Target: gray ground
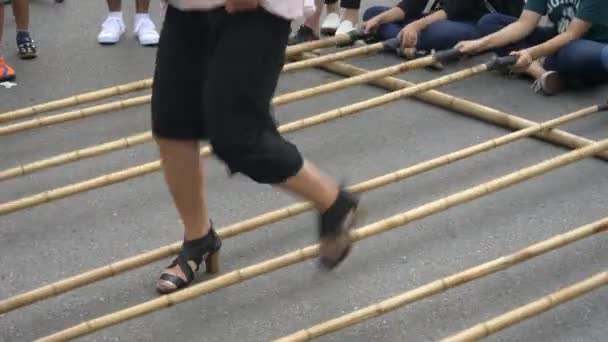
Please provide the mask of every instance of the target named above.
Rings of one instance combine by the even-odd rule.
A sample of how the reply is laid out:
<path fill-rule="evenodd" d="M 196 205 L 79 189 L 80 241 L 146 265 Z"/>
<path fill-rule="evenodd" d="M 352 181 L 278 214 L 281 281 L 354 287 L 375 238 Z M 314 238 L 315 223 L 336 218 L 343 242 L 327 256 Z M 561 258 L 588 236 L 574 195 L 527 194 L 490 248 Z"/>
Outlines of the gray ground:
<path fill-rule="evenodd" d="M 319 274 L 314 262 L 303 263 L 85 337 L 85 341 L 261 341 L 276 338 L 513 251 L 554 235 L 604 217 L 608 187 L 605 161 L 585 160 L 506 190 L 359 243 L 350 259 L 333 274 Z M 0 298 L 4 298 L 180 239 L 179 221 L 159 172 L 0 218 Z M 331 174 L 358 182 L 506 133 L 503 129 L 416 101 L 407 99 L 290 135 L 303 153 Z M 105 13 L 103 1 L 71 1 L 59 6 L 48 0 L 32 1 L 32 27 L 40 49 L 40 57 L 33 61 L 17 62 L 12 35 L 14 24 L 8 15 L 5 52 L 19 72 L 18 87 L 0 90 L 0 112 L 151 76 L 155 50 L 140 47 L 129 35 L 118 47 L 102 48 L 95 41 L 99 22 Z M 606 269 L 608 257 L 607 238 L 604 234 L 579 242 L 513 268 L 323 338 L 327 341 L 424 341 L 438 339 Z M 0 316 L 0 341 L 28 341 L 114 311 L 155 298 L 154 282 L 167 260 Z M 565 152 L 544 142 L 528 139 L 365 195 L 364 204 L 370 211 L 369 223 Z M 0 138 L 1 169 L 147 130 L 149 106 L 144 106 Z M 606 88 L 566 94 L 549 99 L 532 93 L 526 80 L 505 80 L 490 73 L 440 89 L 497 108 L 539 121 L 606 100 Z M 604 288 L 489 338 L 495 341 L 605 341 L 608 334 L 608 293 Z M 228 179 L 222 165 L 211 160 L 208 174 L 211 214 L 219 227 L 293 203 L 294 199 L 240 177 Z M 315 242 L 314 215 L 305 214 L 226 241 L 222 261 L 224 272 L 246 266 Z M 3 202 L 157 159 L 154 144 L 145 145 L 1 183 L 0 198 Z M 385 93 L 372 87 L 362 86 L 278 108 L 278 117 L 282 123 Z M 339 78 L 315 69 L 283 76 L 278 94 L 308 87 Z M 565 126 L 567 130 L 595 139 L 603 139 L 608 120 L 602 113 Z M 393 56 L 376 56 L 349 61 L 372 69 L 398 62 Z M 419 82 L 436 77 L 437 72 L 417 71 L 402 76 Z M 449 68 L 445 73 L 472 64 L 470 60 Z"/>

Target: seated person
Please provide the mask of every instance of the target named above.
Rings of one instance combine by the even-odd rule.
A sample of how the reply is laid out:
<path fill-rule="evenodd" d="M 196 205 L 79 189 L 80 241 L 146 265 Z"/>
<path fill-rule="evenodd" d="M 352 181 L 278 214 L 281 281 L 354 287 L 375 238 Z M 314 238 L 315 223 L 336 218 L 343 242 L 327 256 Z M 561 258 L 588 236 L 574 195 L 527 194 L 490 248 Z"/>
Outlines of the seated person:
<path fill-rule="evenodd" d="M 535 80 L 533 87 L 535 92 L 541 91 L 548 96 L 557 93 L 569 84 L 574 85 L 596 84 L 608 81 L 608 0 L 562 0 L 558 2 L 547 0 L 528 0 L 525 9 L 519 18 L 497 14 L 486 15 L 479 21 L 478 27 L 486 37 L 471 41 L 465 41 L 458 44 L 457 48 L 464 53 L 475 54 L 488 50 L 492 50 L 501 56 L 512 54 L 518 56 L 518 61 L 512 70 L 532 76 Z M 553 27 L 537 27 L 543 15 L 547 16 Z"/>
<path fill-rule="evenodd" d="M 490 13 L 503 13 L 513 15 L 519 15 L 523 8 L 524 0 L 403 0 L 395 7 L 391 9 L 386 7 L 372 7 L 365 11 L 363 18 L 365 21 L 363 29 L 367 32 L 377 31 L 378 38 L 384 40 L 400 36 L 403 49 L 408 57 L 414 57 L 417 51 L 422 54 L 428 53 L 432 50 L 443 50 L 452 48 L 457 43 L 462 40 L 476 39 L 482 36 L 476 24 L 483 15 Z M 424 15 L 425 11 L 432 14 Z"/>

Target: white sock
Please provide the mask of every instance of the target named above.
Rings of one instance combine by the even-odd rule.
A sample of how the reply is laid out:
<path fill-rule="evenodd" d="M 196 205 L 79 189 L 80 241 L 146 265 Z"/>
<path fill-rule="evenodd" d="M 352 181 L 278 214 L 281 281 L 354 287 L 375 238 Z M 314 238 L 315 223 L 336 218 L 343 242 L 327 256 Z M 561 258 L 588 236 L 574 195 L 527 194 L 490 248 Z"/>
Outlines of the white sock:
<path fill-rule="evenodd" d="M 149 19 L 150 17 L 148 13 L 136 13 L 135 16 L 135 20 L 136 22 L 143 19 Z"/>
<path fill-rule="evenodd" d="M 119 12 L 109 12 L 108 17 L 118 18 L 122 20 L 123 19 L 123 15 L 121 11 L 117 11 Z"/>

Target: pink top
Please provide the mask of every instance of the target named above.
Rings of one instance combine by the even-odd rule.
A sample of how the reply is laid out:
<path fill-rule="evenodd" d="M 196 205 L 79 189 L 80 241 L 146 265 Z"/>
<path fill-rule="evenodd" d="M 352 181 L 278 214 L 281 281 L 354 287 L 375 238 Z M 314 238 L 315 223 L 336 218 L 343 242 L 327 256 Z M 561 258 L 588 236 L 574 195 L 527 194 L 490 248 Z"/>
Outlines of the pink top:
<path fill-rule="evenodd" d="M 289 20 L 294 20 L 306 17 L 312 14 L 315 10 L 314 0 L 260 0 L 260 3 L 263 8 L 269 12 Z M 182 10 L 206 10 L 224 6 L 225 4 L 225 0 L 163 0 L 163 2 L 168 2 L 173 6 Z"/>

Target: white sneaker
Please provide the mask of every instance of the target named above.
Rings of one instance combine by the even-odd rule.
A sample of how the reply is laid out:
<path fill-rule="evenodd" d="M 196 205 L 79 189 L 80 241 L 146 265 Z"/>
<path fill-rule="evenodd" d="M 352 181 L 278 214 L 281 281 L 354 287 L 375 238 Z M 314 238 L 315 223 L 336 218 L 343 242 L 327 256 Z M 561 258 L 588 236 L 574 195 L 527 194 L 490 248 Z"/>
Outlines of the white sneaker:
<path fill-rule="evenodd" d="M 100 32 L 98 35 L 97 39 L 100 44 L 115 44 L 119 41 L 121 37 L 125 32 L 125 24 L 123 19 L 119 16 L 109 15 L 104 21 Z"/>
<path fill-rule="evenodd" d="M 349 20 L 343 20 L 338 27 L 335 32 L 336 35 L 343 34 L 347 33 L 355 29 L 355 25 Z"/>
<path fill-rule="evenodd" d="M 159 34 L 156 30 L 156 27 L 152 20 L 147 16 L 138 16 L 135 20 L 134 32 L 141 45 L 146 46 L 154 46 L 158 44 L 159 40 Z"/>
<path fill-rule="evenodd" d="M 329 13 L 324 20 L 321 26 L 321 33 L 325 35 L 333 35 L 336 31 L 338 27 L 340 24 L 340 16 L 336 13 Z"/>

